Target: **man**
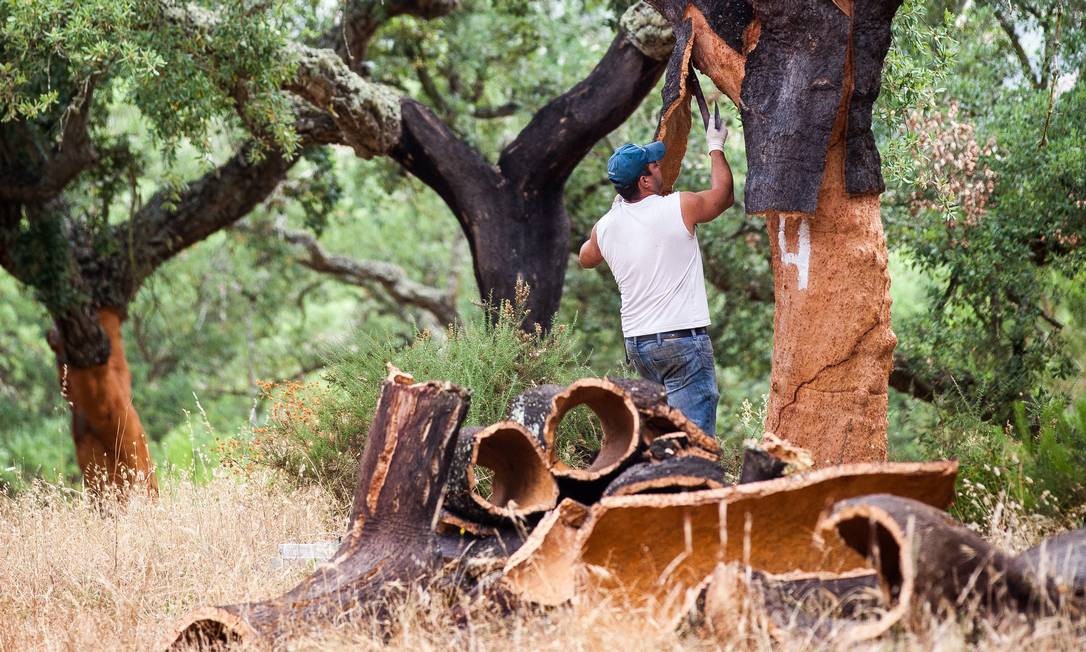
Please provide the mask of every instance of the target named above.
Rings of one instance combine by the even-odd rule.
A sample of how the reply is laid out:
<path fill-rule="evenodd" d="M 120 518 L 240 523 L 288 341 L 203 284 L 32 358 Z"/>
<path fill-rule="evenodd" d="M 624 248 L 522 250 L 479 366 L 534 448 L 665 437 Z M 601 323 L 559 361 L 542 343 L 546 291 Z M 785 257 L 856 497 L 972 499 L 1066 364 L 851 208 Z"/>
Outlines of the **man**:
<path fill-rule="evenodd" d="M 621 320 L 627 356 L 642 377 L 665 385 L 669 404 L 679 409 L 707 433 L 715 435 L 715 415 L 719 394 L 716 382 L 712 347 L 706 328 L 710 322 L 696 225 L 712 221 L 734 203 L 732 174 L 722 151 L 728 129 L 710 124 L 705 134 L 711 161 L 711 189 L 699 192 L 677 192 L 661 196 L 662 178 L 659 163 L 665 152 L 665 145 L 659 141 L 643 146 L 627 144 L 616 149 L 608 163 L 608 177 L 619 192 L 609 212 L 594 225 L 589 239 L 581 246 L 579 260 L 583 268 L 592 268 L 606 261 L 619 287 L 621 298 Z"/>

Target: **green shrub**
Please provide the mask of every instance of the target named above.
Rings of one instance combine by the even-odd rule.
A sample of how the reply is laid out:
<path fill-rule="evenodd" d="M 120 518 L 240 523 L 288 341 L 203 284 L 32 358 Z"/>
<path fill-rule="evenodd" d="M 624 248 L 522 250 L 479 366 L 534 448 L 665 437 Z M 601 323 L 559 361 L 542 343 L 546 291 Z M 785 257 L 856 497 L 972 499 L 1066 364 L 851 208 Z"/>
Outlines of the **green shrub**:
<path fill-rule="evenodd" d="M 1022 445 L 1026 475 L 1033 479 L 1036 490 L 1049 499 L 1058 514 L 1066 514 L 1082 508 L 1086 501 L 1086 398 L 1068 405 L 1058 400 L 1051 400 L 1037 407 L 1031 419 L 1025 403 L 1017 402 L 1014 406 L 1014 430 Z"/>
<path fill-rule="evenodd" d="M 1086 502 L 1086 399 L 1068 405 L 1055 399 L 1032 407 L 1020 402 L 1013 405 L 1014 423 L 1001 427 L 960 413 L 947 418 L 919 438 L 918 444 L 922 457 L 929 459 L 956 459 L 960 462 L 959 489 L 952 512 L 965 522 L 984 523 L 996 505 L 1009 501 L 1026 513 L 1036 513 L 1062 520 L 1077 526 Z"/>
<path fill-rule="evenodd" d="M 320 484 L 346 503 L 351 499 L 355 470 L 377 403 L 381 384 L 388 374 L 388 362 L 419 380 L 447 380 L 471 391 L 471 405 L 465 424 L 487 425 L 502 419 L 511 400 L 530 386 L 546 383 L 567 383 L 577 378 L 594 375 L 572 343 L 567 326 L 558 324 L 549 332 L 524 332 L 518 327 L 524 317 L 523 296 L 516 306 L 505 304 L 491 314 L 493 325 L 482 314 L 460 326 L 450 327 L 440 339 L 424 331 L 405 347 L 389 338 L 362 333 L 329 357 L 329 366 L 323 383 L 293 383 L 265 389 L 273 402 L 265 425 L 256 429 L 247 450 L 241 456 L 258 465 L 278 469 L 295 484 Z"/>

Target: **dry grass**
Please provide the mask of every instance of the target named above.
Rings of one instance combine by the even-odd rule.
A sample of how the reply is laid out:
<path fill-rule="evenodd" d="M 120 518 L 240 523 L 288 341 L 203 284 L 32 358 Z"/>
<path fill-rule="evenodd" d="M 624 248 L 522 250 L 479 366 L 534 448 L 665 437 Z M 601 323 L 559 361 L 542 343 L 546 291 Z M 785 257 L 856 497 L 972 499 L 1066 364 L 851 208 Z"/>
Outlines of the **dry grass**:
<path fill-rule="evenodd" d="M 272 564 L 278 542 L 332 539 L 346 525 L 327 508 L 333 502 L 316 491 L 287 490 L 253 477 L 245 481 L 221 476 L 202 488 L 188 484 L 165 487 L 158 501 L 132 500 L 127 505 L 101 510 L 71 492 L 43 485 L 14 499 L 0 498 L 0 615 L 0 650 L 154 649 L 177 618 L 195 606 L 263 599 L 283 593 L 311 571 L 304 564 L 277 568 Z M 839 637 L 816 639 L 808 628 L 787 629 L 781 641 L 770 636 L 766 618 L 755 609 L 738 609 L 726 632 L 711 633 L 699 627 L 676 632 L 655 630 L 645 619 L 598 600 L 544 613 L 501 616 L 485 604 L 468 607 L 468 625 L 456 624 L 447 596 L 417 589 L 395 609 L 391 633 L 384 636 L 372 622 L 358 622 L 295 637 L 290 649 L 508 650 L 682 650 L 787 648 L 804 650 L 845 648 Z M 1001 622 L 927 618 L 869 646 L 873 649 L 1009 650 L 1079 649 L 1086 645 L 1086 628 L 1066 618 L 1050 618 L 1032 622 L 1010 617 Z"/>

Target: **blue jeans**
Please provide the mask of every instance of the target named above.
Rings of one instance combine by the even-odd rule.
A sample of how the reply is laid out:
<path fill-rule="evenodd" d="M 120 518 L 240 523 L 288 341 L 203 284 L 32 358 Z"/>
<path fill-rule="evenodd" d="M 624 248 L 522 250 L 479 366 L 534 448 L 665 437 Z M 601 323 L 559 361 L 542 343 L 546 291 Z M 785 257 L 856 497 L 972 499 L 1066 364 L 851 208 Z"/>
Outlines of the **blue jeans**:
<path fill-rule="evenodd" d="M 716 409 L 719 398 L 719 392 L 716 380 L 712 345 L 708 334 L 699 334 L 673 338 L 661 338 L 644 340 L 637 344 L 634 338 L 625 338 L 626 355 L 638 373 L 644 378 L 664 385 L 667 391 L 669 405 L 677 408 L 709 435 L 716 435 Z"/>

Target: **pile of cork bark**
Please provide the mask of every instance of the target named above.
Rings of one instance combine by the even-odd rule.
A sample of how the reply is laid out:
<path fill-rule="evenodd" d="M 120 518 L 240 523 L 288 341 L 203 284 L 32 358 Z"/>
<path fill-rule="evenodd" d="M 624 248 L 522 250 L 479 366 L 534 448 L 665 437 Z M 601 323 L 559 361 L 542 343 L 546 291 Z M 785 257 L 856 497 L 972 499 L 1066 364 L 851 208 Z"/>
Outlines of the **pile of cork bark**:
<path fill-rule="evenodd" d="M 642 380 L 585 378 L 566 387 L 547 385 L 531 389 L 512 402 L 507 420 L 484 427 L 461 427 L 470 401 L 468 392 L 448 383 L 418 382 L 394 368 L 385 383 L 360 464 L 348 531 L 334 557 L 288 593 L 266 601 L 195 609 L 169 630 L 163 646 L 277 644 L 307 628 L 361 618 L 383 619 L 393 594 L 424 580 L 457 581 L 481 600 L 495 600 L 504 610 L 523 605 L 558 605 L 606 594 L 611 603 L 641 609 L 662 627 L 675 627 L 685 620 L 701 623 L 706 634 L 726 638 L 740 604 L 762 608 L 774 628 L 801 623 L 816 631 L 831 628 L 857 640 L 877 636 L 912 614 L 971 606 L 973 613 L 1013 610 L 1033 614 L 1067 611 L 1081 614 L 1086 606 L 1086 530 L 1062 534 L 1018 556 L 1004 554 L 941 511 L 951 503 L 957 466 L 954 462 L 854 464 L 813 468 L 809 455 L 771 437 L 745 451 L 741 469 L 725 470 L 717 442 L 667 403 L 663 387 Z M 556 440 L 559 422 L 581 404 L 597 415 L 602 432 L 589 463 L 576 469 L 558 459 Z"/>

